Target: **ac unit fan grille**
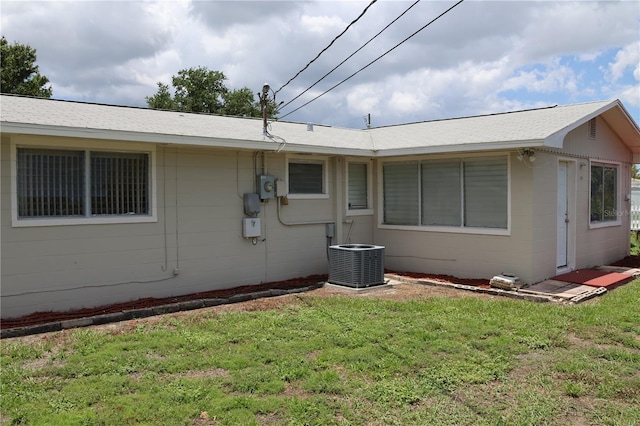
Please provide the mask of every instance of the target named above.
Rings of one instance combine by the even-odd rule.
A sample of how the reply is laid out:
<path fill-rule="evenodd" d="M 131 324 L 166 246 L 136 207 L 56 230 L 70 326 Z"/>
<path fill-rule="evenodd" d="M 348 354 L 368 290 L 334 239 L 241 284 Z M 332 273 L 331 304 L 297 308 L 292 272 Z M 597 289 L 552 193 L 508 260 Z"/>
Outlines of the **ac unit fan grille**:
<path fill-rule="evenodd" d="M 329 282 L 356 288 L 365 287 L 382 284 L 384 283 L 384 247 L 358 244 L 351 245 L 338 245 L 329 247 Z"/>

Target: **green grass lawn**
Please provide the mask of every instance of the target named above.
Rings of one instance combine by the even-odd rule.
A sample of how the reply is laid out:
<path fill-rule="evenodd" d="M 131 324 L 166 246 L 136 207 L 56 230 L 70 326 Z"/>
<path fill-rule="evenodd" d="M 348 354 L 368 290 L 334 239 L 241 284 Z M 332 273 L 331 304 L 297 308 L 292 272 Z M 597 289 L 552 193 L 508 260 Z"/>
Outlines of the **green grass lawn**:
<path fill-rule="evenodd" d="M 498 298 L 432 298 L 407 302 L 350 297 L 319 298 L 308 294 L 292 297 L 292 303 L 278 310 L 247 312 L 212 310 L 170 315 L 128 324 L 127 329 L 106 327 L 69 330 L 40 337 L 2 340 L 1 366 L 1 424 L 112 425 L 140 424 L 157 425 L 259 424 L 294 425 L 312 424 L 391 425 L 429 424 L 446 425 L 551 425 L 575 424 L 640 425 L 640 281 L 635 281 L 592 301 L 574 307 Z"/>
<path fill-rule="evenodd" d="M 638 236 L 640 235 L 634 231 L 631 232 L 630 245 L 630 255 L 635 256 L 636 256 L 640 255 L 640 242 Z"/>

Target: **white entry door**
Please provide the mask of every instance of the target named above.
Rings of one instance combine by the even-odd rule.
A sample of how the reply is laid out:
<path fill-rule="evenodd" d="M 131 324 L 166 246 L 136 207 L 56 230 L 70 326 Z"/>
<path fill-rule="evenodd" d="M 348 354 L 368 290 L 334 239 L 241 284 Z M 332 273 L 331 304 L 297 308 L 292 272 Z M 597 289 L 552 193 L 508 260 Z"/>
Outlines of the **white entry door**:
<path fill-rule="evenodd" d="M 566 267 L 568 263 L 568 227 L 569 223 L 568 200 L 568 164 L 565 162 L 560 162 L 558 168 L 558 182 L 557 217 L 557 267 L 559 268 Z"/>

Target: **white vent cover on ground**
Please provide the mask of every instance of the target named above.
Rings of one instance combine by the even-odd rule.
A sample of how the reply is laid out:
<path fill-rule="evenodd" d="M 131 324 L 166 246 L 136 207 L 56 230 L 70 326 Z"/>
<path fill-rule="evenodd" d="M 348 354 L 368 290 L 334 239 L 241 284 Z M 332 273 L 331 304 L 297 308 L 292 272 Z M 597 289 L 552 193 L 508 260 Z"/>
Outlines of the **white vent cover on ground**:
<path fill-rule="evenodd" d="M 343 245 L 335 245 L 329 247 L 329 283 L 344 285 L 351 287 L 358 288 L 384 284 L 384 246 L 380 246 L 361 244 L 347 244 Z"/>

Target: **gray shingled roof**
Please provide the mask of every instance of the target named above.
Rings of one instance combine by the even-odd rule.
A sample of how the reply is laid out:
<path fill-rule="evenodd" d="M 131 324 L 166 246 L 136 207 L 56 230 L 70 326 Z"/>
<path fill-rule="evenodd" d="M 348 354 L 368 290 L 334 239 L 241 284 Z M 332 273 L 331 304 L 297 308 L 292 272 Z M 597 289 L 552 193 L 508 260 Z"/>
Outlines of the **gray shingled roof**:
<path fill-rule="evenodd" d="M 604 101 L 545 108 L 464 118 L 416 123 L 374 129 L 372 133 L 376 145 L 385 150 L 387 155 L 395 155 L 403 153 L 414 153 L 420 151 L 450 151 L 473 150 L 475 146 L 482 146 L 486 149 L 501 148 L 548 146 L 561 148 L 562 139 L 557 143 L 556 135 L 561 134 L 563 138 L 568 131 L 591 119 L 615 101 Z"/>
<path fill-rule="evenodd" d="M 273 140 L 263 136 L 263 120 L 205 114 L 198 114 L 130 107 L 115 106 L 1 95 L 0 100 L 2 132 L 40 134 L 133 141 L 171 143 L 191 145 L 255 149 L 278 149 L 280 139 Z M 313 131 L 307 131 L 307 124 L 278 122 L 272 124 L 271 133 L 286 139 L 288 150 L 328 153 L 340 152 L 358 154 L 372 151 L 371 138 L 363 131 L 325 126 L 313 126 Z"/>
<path fill-rule="evenodd" d="M 577 104 L 482 116 L 414 123 L 361 130 L 314 125 L 311 132 L 306 124 L 275 121 L 269 131 L 287 141 L 286 151 L 357 155 L 379 155 L 383 156 L 441 152 L 488 150 L 543 146 L 561 148 L 566 133 L 600 114 L 618 131 L 620 136 L 635 153 L 640 154 L 640 131 L 618 100 Z M 52 135 L 133 141 L 152 142 L 253 149 L 277 149 L 280 141 L 263 136 L 262 120 L 213 115 L 176 112 L 2 95 L 0 99 L 2 132 Z"/>

